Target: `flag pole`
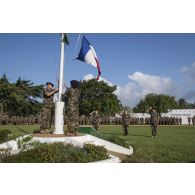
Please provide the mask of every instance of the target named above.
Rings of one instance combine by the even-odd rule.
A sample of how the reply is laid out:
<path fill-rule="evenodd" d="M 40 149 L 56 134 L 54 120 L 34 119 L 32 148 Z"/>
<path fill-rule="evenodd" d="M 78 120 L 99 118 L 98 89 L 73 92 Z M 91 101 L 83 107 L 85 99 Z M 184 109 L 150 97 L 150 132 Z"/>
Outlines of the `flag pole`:
<path fill-rule="evenodd" d="M 60 61 L 59 78 L 59 94 L 58 99 L 55 103 L 55 128 L 53 134 L 64 134 L 64 102 L 61 101 L 61 97 L 63 88 L 63 84 L 64 66 L 64 49 L 65 45 L 64 40 L 64 33 L 62 33 L 61 36 L 61 44 Z"/>
<path fill-rule="evenodd" d="M 63 40 L 64 38 L 64 33 L 62 33 L 61 48 L 60 63 L 59 78 L 59 93 L 58 102 L 61 102 L 61 98 L 63 87 L 63 82 L 64 68 L 64 48 L 65 44 Z"/>

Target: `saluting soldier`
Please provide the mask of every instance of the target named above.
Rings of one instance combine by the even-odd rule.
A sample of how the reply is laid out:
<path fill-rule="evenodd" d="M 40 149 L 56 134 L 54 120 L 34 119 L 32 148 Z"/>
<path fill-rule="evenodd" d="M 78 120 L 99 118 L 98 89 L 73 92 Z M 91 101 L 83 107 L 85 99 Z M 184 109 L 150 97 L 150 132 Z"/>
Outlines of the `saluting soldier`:
<path fill-rule="evenodd" d="M 94 111 L 90 113 L 90 114 L 92 121 L 93 128 L 95 128 L 98 132 L 99 130 L 100 120 L 100 116 L 99 111 L 98 109 Z"/>
<path fill-rule="evenodd" d="M 52 119 L 54 112 L 54 101 L 53 103 L 54 94 L 58 92 L 59 90 L 52 87 L 54 86 L 51 82 L 47 82 L 46 84 L 46 88 L 43 91 L 43 106 L 41 114 L 40 131 L 40 133 L 49 133 L 49 129 L 50 129 L 52 123 Z"/>
<path fill-rule="evenodd" d="M 130 120 L 130 116 L 127 111 L 128 110 L 124 110 L 121 114 L 122 118 L 122 123 L 123 131 L 123 135 L 126 136 L 128 135 L 128 131 Z"/>
<path fill-rule="evenodd" d="M 157 135 L 157 130 L 159 118 L 159 116 L 155 108 L 154 107 L 150 107 L 148 110 L 148 114 L 149 113 L 151 117 L 150 122 L 152 133 L 152 137 L 156 137 Z"/>

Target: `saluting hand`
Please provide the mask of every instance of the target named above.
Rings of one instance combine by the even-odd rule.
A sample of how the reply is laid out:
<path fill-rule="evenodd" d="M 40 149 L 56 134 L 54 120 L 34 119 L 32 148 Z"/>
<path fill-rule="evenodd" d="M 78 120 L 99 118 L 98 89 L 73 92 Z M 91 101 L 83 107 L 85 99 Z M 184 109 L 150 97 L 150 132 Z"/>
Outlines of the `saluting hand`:
<path fill-rule="evenodd" d="M 59 89 L 54 89 L 54 93 L 60 92 L 59 91 Z"/>

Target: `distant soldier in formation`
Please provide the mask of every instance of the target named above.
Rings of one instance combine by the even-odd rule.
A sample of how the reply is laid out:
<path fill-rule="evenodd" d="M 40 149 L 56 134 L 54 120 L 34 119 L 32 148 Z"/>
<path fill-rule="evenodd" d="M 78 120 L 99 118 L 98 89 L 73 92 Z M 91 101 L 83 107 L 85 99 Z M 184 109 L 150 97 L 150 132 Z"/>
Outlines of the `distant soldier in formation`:
<path fill-rule="evenodd" d="M 85 124 L 88 125 L 89 125 L 89 117 L 86 116 L 85 119 Z"/>
<path fill-rule="evenodd" d="M 4 124 L 7 125 L 9 124 L 10 120 L 9 116 L 6 114 L 4 116 Z"/>
<path fill-rule="evenodd" d="M 66 103 L 67 113 L 68 118 L 68 122 L 67 129 L 69 134 L 77 135 L 79 127 L 79 106 L 80 92 L 80 88 L 79 90 L 80 83 L 78 81 L 74 80 L 72 80 L 71 82 L 70 80 L 71 87 L 67 89 L 64 95 L 63 96 L 63 101 L 67 102 Z"/>
<path fill-rule="evenodd" d="M 51 126 L 52 121 L 52 117 L 54 113 L 54 101 L 53 103 L 54 94 L 58 92 L 59 90 L 57 89 L 53 89 L 53 85 L 54 86 L 51 82 L 47 82 L 46 84 L 47 88 L 43 90 L 43 98 L 44 98 L 43 102 L 43 106 L 41 114 L 41 120 L 40 129 L 40 133 L 49 133 L 49 129 Z"/>
<path fill-rule="evenodd" d="M 192 118 L 188 117 L 188 122 L 189 126 L 191 123 L 191 119 Z"/>
<path fill-rule="evenodd" d="M 194 127 L 195 124 L 195 116 L 192 117 L 192 123 Z"/>
<path fill-rule="evenodd" d="M 2 113 L 0 111 L 0 125 L 2 125 L 2 120 L 3 116 L 2 118 Z"/>
<path fill-rule="evenodd" d="M 19 125 L 20 123 L 20 117 L 18 115 L 16 118 L 16 125 Z"/>
<path fill-rule="evenodd" d="M 64 125 L 67 125 L 68 123 L 68 116 L 64 116 Z"/>
<path fill-rule="evenodd" d="M 179 124 L 182 125 L 182 118 L 180 116 L 179 120 Z"/>
<path fill-rule="evenodd" d="M 142 118 L 144 117 L 140 118 L 140 122 L 143 126 L 144 122 L 144 118 Z"/>
<path fill-rule="evenodd" d="M 128 135 L 128 130 L 130 122 L 130 118 L 131 119 L 129 114 L 128 114 L 127 110 L 125 110 L 121 113 L 122 119 L 122 123 L 123 131 L 123 135 L 126 136 Z"/>
<path fill-rule="evenodd" d="M 152 136 L 155 137 L 157 136 L 157 130 L 159 118 L 159 116 L 155 108 L 154 107 L 150 107 L 148 110 L 148 114 L 149 113 L 151 117 L 150 122 L 152 132 Z"/>
<path fill-rule="evenodd" d="M 39 115 L 38 114 L 37 119 L 38 124 L 41 124 L 41 115 Z"/>
<path fill-rule="evenodd" d="M 90 113 L 90 114 L 92 121 L 93 128 L 95 128 L 98 132 L 99 130 L 99 126 L 101 117 L 100 119 L 99 109 L 98 111 L 98 109 L 94 111 Z"/>
<path fill-rule="evenodd" d="M 176 125 L 179 125 L 179 119 L 180 118 L 176 117 Z"/>

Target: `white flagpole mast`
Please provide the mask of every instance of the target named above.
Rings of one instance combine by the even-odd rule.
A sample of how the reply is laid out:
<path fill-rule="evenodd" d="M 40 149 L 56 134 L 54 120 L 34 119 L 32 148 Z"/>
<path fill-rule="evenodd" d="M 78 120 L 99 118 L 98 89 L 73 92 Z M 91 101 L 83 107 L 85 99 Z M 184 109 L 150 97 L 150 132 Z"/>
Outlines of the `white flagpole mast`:
<path fill-rule="evenodd" d="M 61 48 L 60 63 L 59 79 L 59 97 L 58 102 L 62 101 L 61 100 L 61 96 L 63 88 L 63 82 L 64 68 L 64 48 L 65 44 L 63 40 L 64 38 L 64 33 L 62 33 Z"/>
<path fill-rule="evenodd" d="M 63 83 L 64 67 L 64 45 L 65 47 L 64 38 L 64 33 L 62 33 L 61 36 L 61 47 L 60 62 L 59 79 L 59 96 L 57 102 L 55 104 L 55 129 L 53 134 L 64 134 L 64 102 L 61 101 L 61 97 L 63 88 Z"/>

